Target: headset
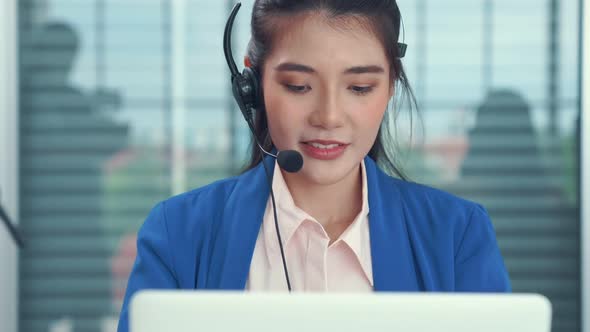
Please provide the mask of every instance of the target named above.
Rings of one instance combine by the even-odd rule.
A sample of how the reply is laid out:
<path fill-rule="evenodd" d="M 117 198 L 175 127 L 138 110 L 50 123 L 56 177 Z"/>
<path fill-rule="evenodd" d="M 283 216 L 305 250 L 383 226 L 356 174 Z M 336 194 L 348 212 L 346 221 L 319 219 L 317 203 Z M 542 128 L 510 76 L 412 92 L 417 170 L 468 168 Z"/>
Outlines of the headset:
<path fill-rule="evenodd" d="M 231 46 L 231 34 L 235 19 L 241 6 L 241 2 L 237 2 L 233 8 L 227 21 L 225 28 L 223 42 L 224 54 L 231 73 L 232 92 L 235 100 L 243 116 L 246 121 L 261 152 L 276 159 L 279 165 L 283 170 L 293 173 L 297 172 L 303 167 L 303 159 L 300 153 L 294 150 L 286 150 L 280 151 L 275 155 L 265 150 L 259 141 L 255 133 L 254 122 L 254 115 L 257 109 L 264 107 L 264 101 L 262 97 L 261 88 L 259 84 L 259 76 L 254 68 L 245 67 L 241 73 L 239 72 L 233 57 Z M 263 157 L 262 161 L 270 190 L 276 233 L 277 235 L 287 286 L 290 293 L 292 291 L 277 217 L 275 200 L 270 173 Z M 397 58 L 404 58 L 407 48 L 407 44 L 397 42 Z M 404 30 L 403 40 L 405 40 L 405 28 Z M 401 22 L 403 27 L 403 19 Z"/>
<path fill-rule="evenodd" d="M 253 68 L 245 67 L 242 73 L 240 74 L 234 61 L 231 46 L 231 33 L 236 16 L 241 6 L 241 3 L 237 3 L 232 10 L 226 25 L 224 35 L 224 54 L 231 73 L 232 93 L 245 119 L 248 124 L 253 124 L 254 113 L 260 102 L 260 88 L 258 80 L 258 76 Z"/>

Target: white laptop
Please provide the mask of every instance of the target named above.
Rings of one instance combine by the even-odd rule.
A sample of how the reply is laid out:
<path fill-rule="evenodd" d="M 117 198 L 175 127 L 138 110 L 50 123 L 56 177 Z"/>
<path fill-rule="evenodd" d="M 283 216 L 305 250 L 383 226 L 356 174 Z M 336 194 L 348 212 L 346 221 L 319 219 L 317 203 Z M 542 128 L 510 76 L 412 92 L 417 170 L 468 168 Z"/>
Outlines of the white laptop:
<path fill-rule="evenodd" d="M 200 291 L 143 291 L 136 294 L 132 300 L 130 310 L 130 332 L 160 332 L 164 331 L 187 332 L 201 331 L 238 332 L 357 332 L 361 331 L 374 332 L 410 331 L 415 332 L 472 332 L 476 331 L 521 332 L 549 332 L 551 323 L 551 304 L 544 296 L 533 294 L 502 294 L 432 293 L 381 293 L 359 294 L 309 293 L 206 292 Z"/>

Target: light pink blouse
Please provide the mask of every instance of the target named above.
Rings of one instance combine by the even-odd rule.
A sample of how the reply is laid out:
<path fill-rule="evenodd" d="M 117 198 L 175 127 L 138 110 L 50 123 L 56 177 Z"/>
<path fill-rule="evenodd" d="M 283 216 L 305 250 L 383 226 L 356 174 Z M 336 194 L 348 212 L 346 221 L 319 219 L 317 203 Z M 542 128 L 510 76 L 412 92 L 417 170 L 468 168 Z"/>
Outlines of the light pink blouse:
<path fill-rule="evenodd" d="M 329 245 L 329 238 L 323 227 L 317 220 L 295 205 L 278 165 L 275 166 L 272 186 L 275 194 L 277 213 L 291 284 L 293 291 L 329 292 L 368 292 L 373 290 L 373 281 L 369 234 L 367 186 L 365 166 L 363 161 L 361 166 L 362 172 L 362 209 L 351 224 L 336 241 Z M 245 290 L 254 291 L 287 291 L 287 287 L 275 227 L 271 200 L 269 196 L 261 229 L 257 239 Z"/>

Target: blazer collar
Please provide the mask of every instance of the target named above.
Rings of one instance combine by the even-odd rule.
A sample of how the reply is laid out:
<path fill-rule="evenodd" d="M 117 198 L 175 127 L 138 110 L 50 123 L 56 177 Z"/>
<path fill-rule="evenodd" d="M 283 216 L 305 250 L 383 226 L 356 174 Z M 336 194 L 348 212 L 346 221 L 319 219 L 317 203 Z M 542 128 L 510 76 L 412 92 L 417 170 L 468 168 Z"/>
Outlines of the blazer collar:
<path fill-rule="evenodd" d="M 214 254 L 212 258 L 214 270 L 210 275 L 210 280 L 220 280 L 218 285 L 213 284 L 211 288 L 230 289 L 244 289 L 247 279 L 256 241 L 263 219 L 266 204 L 270 194 L 269 185 L 262 162 L 254 168 L 237 177 L 237 183 L 227 198 L 226 204 L 218 206 L 223 209 L 221 221 L 221 229 L 218 240 L 220 244 L 218 254 Z M 267 167 L 271 182 L 274 169 L 274 159 L 267 156 L 263 161 Z M 217 265 L 216 261 L 222 263 Z"/>
<path fill-rule="evenodd" d="M 419 290 L 412 248 L 404 214 L 403 198 L 399 189 L 399 180 L 393 179 L 382 171 L 368 155 L 365 159 L 365 165 L 367 173 L 369 209 L 369 226 L 374 284 L 375 291 L 406 291 Z"/>
<path fill-rule="evenodd" d="M 374 287 L 376 291 L 404 291 L 419 290 L 413 256 L 403 211 L 403 200 L 396 181 L 381 171 L 369 156 L 364 158 L 368 189 L 369 213 L 369 226 Z M 211 265 L 210 281 L 218 280 L 219 284 L 208 285 L 213 288 L 228 289 L 241 289 L 245 288 L 256 241 L 261 227 L 267 202 L 270 192 L 269 188 L 275 165 L 273 158 L 266 156 L 263 161 L 267 165 L 268 173 L 271 178 L 269 184 L 262 163 L 238 177 L 236 185 L 228 196 L 222 215 L 218 241 L 227 246 L 214 251 L 212 259 L 215 263 Z"/>

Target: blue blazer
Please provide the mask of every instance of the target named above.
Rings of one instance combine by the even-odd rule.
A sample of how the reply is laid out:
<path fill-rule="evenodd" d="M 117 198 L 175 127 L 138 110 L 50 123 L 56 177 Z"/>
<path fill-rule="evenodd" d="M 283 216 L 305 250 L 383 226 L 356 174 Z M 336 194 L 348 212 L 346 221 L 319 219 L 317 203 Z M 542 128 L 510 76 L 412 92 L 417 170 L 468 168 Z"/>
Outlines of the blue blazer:
<path fill-rule="evenodd" d="M 374 286 L 376 291 L 507 292 L 511 289 L 509 278 L 495 238 L 495 231 L 486 211 L 482 206 L 436 189 L 390 177 L 378 168 L 371 158 L 365 157 L 369 210 L 369 225 Z M 244 290 L 254 249 L 269 195 L 269 188 L 263 166 L 258 166 L 239 176 L 226 179 L 165 200 L 154 207 L 138 233 L 137 256 L 128 283 L 119 323 L 119 332 L 128 331 L 128 309 L 130 298 L 136 291 L 152 288 Z M 266 162 L 273 173 L 274 161 L 267 158 Z"/>

